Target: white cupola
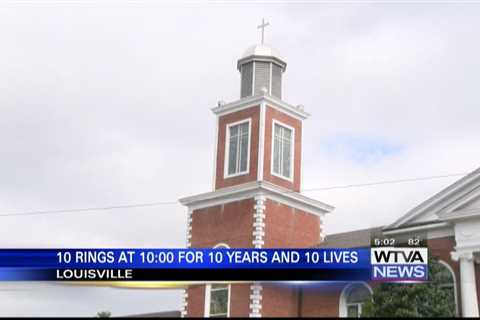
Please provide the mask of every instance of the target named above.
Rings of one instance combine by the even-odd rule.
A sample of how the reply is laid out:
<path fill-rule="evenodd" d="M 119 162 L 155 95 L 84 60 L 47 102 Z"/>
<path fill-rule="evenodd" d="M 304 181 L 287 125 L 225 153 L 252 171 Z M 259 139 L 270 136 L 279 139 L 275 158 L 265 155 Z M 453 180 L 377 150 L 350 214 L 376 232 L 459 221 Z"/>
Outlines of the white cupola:
<path fill-rule="evenodd" d="M 281 99 L 282 95 L 282 74 L 286 69 L 286 63 L 275 50 L 270 47 L 263 44 L 258 44 L 248 48 L 237 63 L 237 67 L 241 75 L 241 98 L 258 95 L 267 94 Z"/>

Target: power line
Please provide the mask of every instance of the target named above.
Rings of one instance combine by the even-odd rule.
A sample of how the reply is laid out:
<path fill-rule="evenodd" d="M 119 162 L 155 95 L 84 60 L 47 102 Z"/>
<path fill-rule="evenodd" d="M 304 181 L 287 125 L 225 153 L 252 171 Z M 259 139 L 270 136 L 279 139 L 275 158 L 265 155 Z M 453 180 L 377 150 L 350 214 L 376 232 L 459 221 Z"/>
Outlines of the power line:
<path fill-rule="evenodd" d="M 343 189 L 357 187 L 374 186 L 376 185 L 391 184 L 420 181 L 427 180 L 439 179 L 444 178 L 462 176 L 470 173 L 457 173 L 453 174 L 441 175 L 436 176 L 432 176 L 412 178 L 393 180 L 387 180 L 368 183 L 356 184 L 343 185 L 328 187 L 314 188 L 301 190 L 304 192 L 315 191 L 328 190 L 339 189 Z"/>
<path fill-rule="evenodd" d="M 0 213 L 0 217 L 23 216 L 43 215 L 54 214 L 77 213 L 97 213 L 94 211 L 106 211 L 118 209 L 140 208 L 145 207 L 152 207 L 166 205 L 174 205 L 178 204 L 178 201 L 165 201 L 161 202 L 139 203 L 133 204 L 97 207 L 77 208 L 69 209 L 47 210 L 42 210 L 19 212 L 12 212 Z M 386 180 L 367 183 L 353 184 L 325 187 L 302 189 L 303 192 L 320 191 L 339 189 L 345 189 L 380 185 L 391 184 L 439 179 L 452 177 L 463 176 L 470 173 L 456 173 L 452 174 L 441 175 L 391 180 Z M 295 193 L 295 191 L 290 191 L 290 190 L 283 193 Z"/>
<path fill-rule="evenodd" d="M 46 210 L 42 211 L 29 211 L 25 212 L 5 213 L 0 214 L 0 217 L 13 216 L 18 216 L 41 215 L 48 214 L 71 213 L 76 213 L 83 212 L 81 213 L 96 211 L 133 208 L 149 207 L 165 205 L 169 205 L 178 204 L 178 201 L 173 201 L 171 202 L 162 202 L 142 203 L 126 205 L 121 205 L 101 207 L 80 208 L 72 209 Z"/>

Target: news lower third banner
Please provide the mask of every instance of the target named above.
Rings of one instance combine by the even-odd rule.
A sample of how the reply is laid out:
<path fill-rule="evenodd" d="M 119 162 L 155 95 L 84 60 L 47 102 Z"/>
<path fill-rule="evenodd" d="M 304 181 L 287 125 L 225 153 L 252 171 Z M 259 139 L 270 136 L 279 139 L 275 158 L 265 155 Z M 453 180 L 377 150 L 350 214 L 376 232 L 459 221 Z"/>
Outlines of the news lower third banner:
<path fill-rule="evenodd" d="M 368 281 L 372 280 L 397 282 L 410 281 L 428 281 L 428 248 L 409 247 L 405 248 L 389 247 L 377 248 L 346 249 L 334 248 L 296 249 L 75 249 L 0 249 L 0 281 L 172 281 L 179 282 L 244 281 Z"/>

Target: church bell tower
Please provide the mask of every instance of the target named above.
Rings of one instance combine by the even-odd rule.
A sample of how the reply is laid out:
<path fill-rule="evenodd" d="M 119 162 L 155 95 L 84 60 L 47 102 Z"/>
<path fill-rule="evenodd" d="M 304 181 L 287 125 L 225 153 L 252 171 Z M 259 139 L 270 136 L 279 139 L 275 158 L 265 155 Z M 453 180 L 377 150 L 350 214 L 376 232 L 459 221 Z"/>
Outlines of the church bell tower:
<path fill-rule="evenodd" d="M 322 221 L 324 215 L 334 209 L 331 205 L 300 195 L 301 183 L 302 123 L 309 116 L 302 107 L 291 105 L 282 100 L 282 77 L 286 69 L 286 62 L 277 52 L 263 43 L 263 30 L 269 24 L 262 21 L 262 43 L 248 48 L 237 62 L 237 68 L 240 73 L 240 100 L 217 105 L 212 110 L 216 117 L 216 147 L 214 167 L 214 186 L 213 191 L 180 199 L 181 203 L 188 208 L 187 237 L 187 246 L 194 248 L 213 248 L 217 247 L 244 248 L 299 248 L 317 245 L 323 240 Z M 228 317 L 295 316 L 299 310 L 294 298 L 296 291 L 287 287 L 283 288 L 254 282 L 250 284 L 235 284 L 215 283 L 204 285 L 192 285 L 185 290 L 183 317 Z"/>

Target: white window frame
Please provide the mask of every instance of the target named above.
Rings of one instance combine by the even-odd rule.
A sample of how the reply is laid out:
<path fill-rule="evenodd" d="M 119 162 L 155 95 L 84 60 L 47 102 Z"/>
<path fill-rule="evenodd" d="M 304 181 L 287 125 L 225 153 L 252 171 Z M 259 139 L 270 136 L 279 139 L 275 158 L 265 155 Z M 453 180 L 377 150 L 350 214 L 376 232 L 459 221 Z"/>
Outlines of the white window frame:
<path fill-rule="evenodd" d="M 277 120 L 273 118 L 272 122 L 271 133 L 271 156 L 270 160 L 271 164 L 271 176 L 275 176 L 293 183 L 295 174 L 294 171 L 295 165 L 294 167 L 295 159 L 295 128 Z M 274 173 L 274 154 L 275 132 L 275 125 L 279 125 L 292 131 L 292 139 L 290 148 L 291 156 L 290 171 L 291 177 L 286 177 L 280 174 Z"/>
<path fill-rule="evenodd" d="M 252 133 L 251 131 L 251 127 L 252 118 L 247 118 L 236 122 L 228 123 L 226 126 L 225 142 L 224 163 L 224 179 L 230 178 L 243 175 L 249 174 L 250 164 L 250 160 L 251 138 Z M 233 174 L 228 175 L 228 163 L 229 155 L 230 133 L 230 127 L 244 123 L 248 123 L 248 137 L 247 160 L 247 165 L 246 170 Z"/>
<path fill-rule="evenodd" d="M 353 282 L 344 287 L 341 293 L 339 301 L 339 317 L 348 317 L 348 306 L 352 306 L 356 305 L 359 309 L 359 317 L 361 317 L 362 307 L 363 303 L 347 303 L 347 301 L 346 300 L 349 294 L 351 289 L 356 286 L 361 285 L 365 286 L 369 291 L 371 296 L 372 294 L 373 296 L 373 291 L 369 285 L 365 282 Z"/>
<path fill-rule="evenodd" d="M 448 263 L 442 260 L 438 260 L 437 262 L 443 266 L 448 269 L 452 276 L 453 280 L 454 299 L 455 307 L 455 316 L 459 317 L 459 305 L 458 300 L 457 285 L 457 281 L 454 270 L 453 269 Z"/>
<path fill-rule="evenodd" d="M 204 313 L 204 317 L 209 317 L 213 316 L 210 313 L 211 293 L 212 289 L 211 284 L 207 284 L 205 288 L 205 300 Z M 228 292 L 227 305 L 227 313 L 226 317 L 230 317 L 230 312 L 231 286 L 229 283 L 227 287 Z M 216 245 L 212 248 L 231 248 L 226 244 L 224 243 L 220 243 Z"/>
<path fill-rule="evenodd" d="M 218 315 L 214 315 L 210 314 L 210 309 L 211 297 L 212 287 L 211 283 L 206 285 L 205 294 L 205 311 L 204 316 L 207 317 L 214 317 Z M 228 293 L 227 304 L 227 312 L 226 317 L 230 317 L 230 304 L 231 290 L 231 286 L 229 283 L 227 286 Z"/>

